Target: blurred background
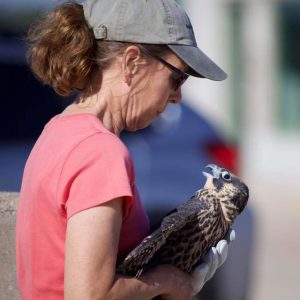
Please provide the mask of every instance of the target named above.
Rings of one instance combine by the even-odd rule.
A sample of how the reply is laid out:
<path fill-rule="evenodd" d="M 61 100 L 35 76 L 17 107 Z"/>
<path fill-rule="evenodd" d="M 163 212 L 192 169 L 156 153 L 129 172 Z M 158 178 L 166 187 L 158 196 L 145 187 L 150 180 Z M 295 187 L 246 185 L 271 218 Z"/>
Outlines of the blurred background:
<path fill-rule="evenodd" d="M 249 186 L 251 195 L 248 207 L 234 225 L 238 239 L 232 244 L 228 260 L 215 277 L 202 292 L 201 299 L 220 300 L 233 300 L 300 299 L 300 197 L 299 193 L 300 175 L 300 1 L 250 0 L 183 0 L 178 2 L 184 6 L 191 19 L 199 47 L 228 72 L 229 77 L 224 83 L 190 78 L 183 88 L 183 103 L 179 106 L 172 106 L 148 128 L 133 134 L 125 133 L 121 136 L 135 160 L 137 181 L 145 205 L 153 223 L 169 210 L 190 197 L 205 182 L 201 172 L 207 163 L 214 162 L 227 167 L 240 175 Z M 55 5 L 58 0 L 0 0 L 0 79 L 1 95 L 0 118 L 0 191 L 19 191 L 24 164 L 33 144 L 48 120 L 63 109 L 72 99 L 58 97 L 51 89 L 40 84 L 34 77 L 26 64 L 24 34 L 29 25 L 35 18 Z"/>

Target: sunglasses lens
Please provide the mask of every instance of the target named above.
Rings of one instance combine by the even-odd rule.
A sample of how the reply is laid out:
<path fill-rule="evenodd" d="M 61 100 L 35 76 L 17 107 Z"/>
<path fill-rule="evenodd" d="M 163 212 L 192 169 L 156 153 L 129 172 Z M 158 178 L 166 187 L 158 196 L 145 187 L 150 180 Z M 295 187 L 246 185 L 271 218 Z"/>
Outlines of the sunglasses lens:
<path fill-rule="evenodd" d="M 174 90 L 177 91 L 180 87 L 182 84 L 182 78 L 177 78 L 179 79 L 175 80 L 174 86 Z"/>
<path fill-rule="evenodd" d="M 160 57 L 155 55 L 152 55 L 153 56 L 157 59 L 164 65 L 172 71 L 174 75 L 174 90 L 177 91 L 180 87 L 187 79 L 190 76 L 179 69 L 175 67 Z M 151 54 L 150 52 L 146 50 L 147 53 L 151 55 Z"/>
<path fill-rule="evenodd" d="M 183 85 L 186 80 L 187 80 L 188 76 L 181 76 L 175 80 L 174 89 L 176 91 Z"/>

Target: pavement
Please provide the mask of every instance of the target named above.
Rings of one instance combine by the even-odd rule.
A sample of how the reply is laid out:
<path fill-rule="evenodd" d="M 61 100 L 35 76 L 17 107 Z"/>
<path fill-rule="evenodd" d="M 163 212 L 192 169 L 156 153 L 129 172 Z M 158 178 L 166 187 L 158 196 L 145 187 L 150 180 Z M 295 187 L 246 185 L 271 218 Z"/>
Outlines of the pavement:
<path fill-rule="evenodd" d="M 258 185 L 253 183 L 252 193 L 253 197 L 251 198 L 253 211 L 256 217 L 256 229 L 252 270 L 251 286 L 248 300 L 265 300 L 269 299 L 276 300 L 300 300 L 300 198 L 299 194 L 290 193 L 282 186 L 276 186 Z"/>

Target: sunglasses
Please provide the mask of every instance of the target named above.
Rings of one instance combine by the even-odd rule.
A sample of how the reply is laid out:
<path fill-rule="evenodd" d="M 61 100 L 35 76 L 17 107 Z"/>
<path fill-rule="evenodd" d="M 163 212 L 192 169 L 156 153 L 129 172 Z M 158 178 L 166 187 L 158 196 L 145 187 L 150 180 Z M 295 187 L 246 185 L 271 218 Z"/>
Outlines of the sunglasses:
<path fill-rule="evenodd" d="M 174 79 L 174 90 L 177 91 L 184 83 L 188 78 L 190 75 L 182 71 L 169 63 L 160 57 L 151 53 L 150 52 L 149 50 L 143 47 L 142 48 L 148 55 L 153 57 L 159 61 L 165 66 L 173 73 Z"/>

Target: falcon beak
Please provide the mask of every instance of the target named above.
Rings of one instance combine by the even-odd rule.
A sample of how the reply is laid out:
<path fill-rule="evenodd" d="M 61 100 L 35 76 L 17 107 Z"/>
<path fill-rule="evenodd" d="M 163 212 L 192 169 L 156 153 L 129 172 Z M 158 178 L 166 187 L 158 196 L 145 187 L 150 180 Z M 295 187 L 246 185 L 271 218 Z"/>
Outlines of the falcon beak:
<path fill-rule="evenodd" d="M 213 173 L 211 174 L 207 172 L 202 172 L 204 176 L 208 179 L 213 178 L 218 179 L 220 176 L 221 172 L 221 168 L 216 165 L 212 164 L 210 164 L 206 166 L 205 169 L 208 169 Z"/>

